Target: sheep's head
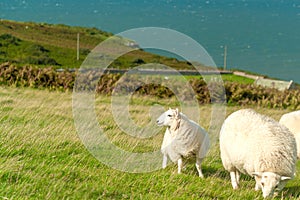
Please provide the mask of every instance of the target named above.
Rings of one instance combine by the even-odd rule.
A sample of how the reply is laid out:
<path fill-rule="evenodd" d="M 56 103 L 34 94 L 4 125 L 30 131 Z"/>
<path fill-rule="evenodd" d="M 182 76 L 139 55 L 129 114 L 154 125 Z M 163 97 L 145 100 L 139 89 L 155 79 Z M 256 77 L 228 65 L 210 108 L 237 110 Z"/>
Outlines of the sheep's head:
<path fill-rule="evenodd" d="M 258 188 L 256 189 L 262 189 L 264 199 L 265 198 L 271 198 L 274 194 L 275 193 L 279 192 L 283 189 L 286 184 L 287 181 L 291 179 L 291 177 L 281 176 L 275 173 L 271 172 L 256 172 L 252 174 L 255 176 L 256 184 Z"/>
<path fill-rule="evenodd" d="M 173 130 L 177 129 L 179 124 L 180 118 L 180 114 L 177 108 L 175 109 L 168 108 L 170 109 L 168 110 L 161 115 L 157 120 L 157 125 L 160 126 L 169 126 L 172 131 L 173 128 Z"/>

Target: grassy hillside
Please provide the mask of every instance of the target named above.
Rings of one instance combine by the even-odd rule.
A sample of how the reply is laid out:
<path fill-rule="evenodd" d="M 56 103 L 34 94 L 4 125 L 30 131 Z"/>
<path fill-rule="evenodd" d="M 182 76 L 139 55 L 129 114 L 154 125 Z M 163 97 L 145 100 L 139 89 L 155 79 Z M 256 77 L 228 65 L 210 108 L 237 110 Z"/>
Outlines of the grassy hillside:
<path fill-rule="evenodd" d="M 110 33 L 107 33 L 94 28 L 89 28 L 73 27 L 62 25 L 55 25 L 40 23 L 41 24 L 33 23 L 18 22 L 3 20 L 0 21 L 0 39 L 1 49 L 0 60 L 15 62 L 21 64 L 32 64 L 47 65 L 51 64 L 46 62 L 42 63 L 35 63 L 32 58 L 41 57 L 39 58 L 48 57 L 56 61 L 58 63 L 53 65 L 58 65 L 64 67 L 79 67 L 84 58 L 89 51 L 99 43 L 111 35 Z M 81 56 L 80 61 L 77 62 L 76 57 L 77 37 L 77 33 L 80 33 L 81 39 Z M 28 60 L 30 56 L 32 60 Z"/>
<path fill-rule="evenodd" d="M 139 174 L 128 173 L 115 170 L 98 161 L 85 147 L 79 137 L 75 128 L 72 110 L 72 93 L 68 92 L 73 82 L 74 74 L 67 72 L 58 73 L 49 66 L 56 68 L 78 68 L 88 53 L 99 43 L 112 35 L 94 28 L 73 27 L 62 25 L 41 24 L 0 20 L 0 63 L 8 61 L 12 63 L 1 68 L 0 105 L 0 198 L 5 199 L 171 199 L 262 199 L 262 193 L 254 191 L 254 180 L 247 176 L 242 176 L 241 189 L 234 192 L 231 187 L 229 175 L 223 168 L 219 155 L 218 144 L 212 147 L 210 152 L 203 164 L 203 172 L 206 178 L 199 179 L 193 162 L 187 163 L 187 167 L 182 175 L 176 174 L 177 167 L 173 164 L 162 170 Z M 100 126 L 105 132 L 107 137 L 115 145 L 122 149 L 132 152 L 146 152 L 160 149 L 164 130 L 151 138 L 139 139 L 130 136 L 118 127 L 112 114 L 111 101 L 108 90 L 104 93 L 96 94 L 95 112 Z M 130 101 L 128 109 L 134 122 L 142 127 L 154 121 L 150 114 L 154 105 L 158 103 L 166 108 L 180 106 L 175 98 L 159 98 L 149 95 L 138 95 Z M 144 63 L 161 63 L 177 69 L 190 69 L 190 63 L 155 55 L 139 50 L 121 57 L 111 66 L 118 68 L 129 68 Z M 233 83 L 232 96 L 237 99 L 246 98 L 243 105 L 252 100 L 258 105 L 255 99 L 262 96 L 266 103 L 273 103 L 265 97 L 264 90 L 259 90 L 252 94 L 253 89 L 250 84 L 253 80 L 231 75 L 223 75 L 223 79 L 228 83 Z M 299 186 L 299 176 L 290 182 L 277 199 L 296 199 L 300 197 Z M 211 105 L 205 104 L 200 106 L 200 124 L 207 130 L 210 124 Z M 287 110 L 260 108 L 254 107 L 257 111 L 271 116 L 278 120 Z M 81 42 L 80 61 L 76 61 L 76 47 L 77 33 L 80 33 Z M 292 98 L 294 93 L 286 93 L 287 102 L 295 101 L 295 109 L 299 104 L 297 98 Z M 240 108 L 233 104 L 227 108 L 227 115 Z M 274 98 L 276 105 L 285 102 L 278 98 Z M 200 89 L 198 81 L 194 80 L 194 87 Z M 40 90 L 31 88 L 46 88 L 55 91 Z M 244 89 L 237 83 L 247 83 Z M 52 81 L 56 83 L 49 86 L 44 85 Z M 104 81 L 109 85 L 114 79 Z M 197 77 L 186 77 L 191 81 Z M 36 64 L 38 68 L 27 66 Z M 13 65 L 26 67 L 17 68 Z M 130 79 L 128 83 L 134 84 Z M 61 90 L 66 92 L 57 92 Z M 300 166 L 298 162 L 298 171 Z"/>
<path fill-rule="evenodd" d="M 50 65 L 59 68 L 78 68 L 89 52 L 101 42 L 111 36 L 113 35 L 95 28 L 75 27 L 57 24 L 58 25 L 42 23 L 19 22 L 4 20 L 0 20 L 0 63 L 8 61 L 21 65 L 30 64 L 42 66 L 44 65 L 48 66 Z M 112 64 L 112 67 L 117 68 L 131 68 L 138 65 L 146 63 L 161 63 L 176 69 L 187 69 L 191 68 L 190 62 L 180 61 L 174 58 L 169 58 L 145 52 L 141 50 L 136 50 L 121 57 Z M 77 62 L 77 55 L 76 51 L 77 47 L 77 34 L 80 33 L 80 58 Z"/>
<path fill-rule="evenodd" d="M 228 173 L 223 169 L 219 155 L 218 148 L 212 148 L 211 152 L 203 164 L 203 172 L 206 178 L 199 179 L 193 163 L 187 163 L 187 169 L 180 175 L 176 174 L 176 165 L 171 165 L 165 169 L 149 173 L 135 174 L 117 171 L 101 163 L 88 152 L 79 138 L 75 129 L 72 112 L 72 93 L 48 92 L 43 90 L 23 89 L 0 86 L 0 93 L 0 197 L 4 199 L 172 199 L 262 199 L 262 193 L 254 191 L 254 180 L 246 176 L 242 177 L 240 190 L 233 191 L 231 187 Z M 99 95 L 96 100 L 96 111 L 100 125 L 119 147 L 132 151 L 147 151 L 151 148 L 159 149 L 161 142 L 163 131 L 152 138 L 142 140 L 116 136 L 124 134 L 115 123 L 111 115 L 110 97 Z M 157 100 L 146 97 L 131 102 L 129 108 L 132 118 L 142 125 L 149 122 L 149 111 Z M 290 182 L 277 199 L 296 199 L 300 197 L 299 187 L 300 177 L 298 176 Z M 209 121 L 206 116 L 210 116 L 211 106 L 200 106 L 201 117 L 200 122 L 206 129 L 209 125 Z M 259 112 L 269 115 L 278 120 L 285 110 L 254 108 Z M 174 99 L 158 100 L 165 107 L 178 105 Z M 242 107 L 227 107 L 227 115 L 236 110 Z"/>

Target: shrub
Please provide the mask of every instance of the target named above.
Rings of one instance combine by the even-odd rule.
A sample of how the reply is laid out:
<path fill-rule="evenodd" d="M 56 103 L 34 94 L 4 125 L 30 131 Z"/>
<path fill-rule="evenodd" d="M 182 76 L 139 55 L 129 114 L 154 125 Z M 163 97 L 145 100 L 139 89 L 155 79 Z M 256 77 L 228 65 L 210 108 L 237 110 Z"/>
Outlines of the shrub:
<path fill-rule="evenodd" d="M 28 52 L 32 54 L 33 55 L 39 55 L 44 53 L 48 53 L 50 51 L 48 50 L 41 45 L 35 44 L 33 44 L 26 48 L 26 52 Z"/>
<path fill-rule="evenodd" d="M 15 37 L 10 34 L 4 34 L 0 35 L 0 42 L 3 46 L 14 45 L 18 45 L 21 40 L 20 39 Z"/>
<path fill-rule="evenodd" d="M 60 65 L 56 60 L 52 58 L 47 56 L 48 55 L 43 55 L 41 56 L 29 56 L 25 59 L 22 61 L 24 62 L 35 65 L 55 65 L 59 66 Z"/>

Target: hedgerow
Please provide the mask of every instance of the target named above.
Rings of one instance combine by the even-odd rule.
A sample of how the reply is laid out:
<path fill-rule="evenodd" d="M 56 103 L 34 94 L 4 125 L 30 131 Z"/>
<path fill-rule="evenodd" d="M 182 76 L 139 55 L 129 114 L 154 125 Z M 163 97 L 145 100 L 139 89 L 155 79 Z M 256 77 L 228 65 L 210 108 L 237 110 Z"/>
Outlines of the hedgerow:
<path fill-rule="evenodd" d="M 57 73 L 54 68 L 50 67 L 43 68 L 39 68 L 32 66 L 26 66 L 20 67 L 7 63 L 3 63 L 5 64 L 0 65 L 0 84 L 5 85 L 20 87 L 42 88 L 46 88 L 52 90 L 59 90 L 64 91 L 71 90 L 73 87 L 75 78 L 75 74 L 67 71 Z"/>
<path fill-rule="evenodd" d="M 89 70 L 80 73 L 67 70 L 60 72 L 51 67 L 43 68 L 39 68 L 32 66 L 26 66 L 20 67 L 7 63 L 3 63 L 0 67 L 0 84 L 19 87 L 44 88 L 51 90 L 68 91 L 72 91 L 75 83 L 75 77 L 77 80 L 76 90 L 93 90 L 99 94 L 109 95 L 113 94 L 116 95 L 125 94 L 146 95 L 155 96 L 161 98 L 167 98 L 175 96 L 183 100 L 190 100 L 196 98 L 199 104 L 208 104 L 214 102 L 220 103 L 225 102 L 229 105 L 255 105 L 270 108 L 279 108 L 300 109 L 300 90 L 288 90 L 282 91 L 272 88 L 268 88 L 252 84 L 243 84 L 235 82 L 225 82 L 215 81 L 207 82 L 201 78 L 194 78 L 185 83 L 177 80 L 165 80 L 164 77 L 157 76 L 153 76 L 145 78 L 141 75 L 122 76 L 121 74 L 108 74 L 98 70 Z M 171 89 L 167 85 L 172 87 Z"/>

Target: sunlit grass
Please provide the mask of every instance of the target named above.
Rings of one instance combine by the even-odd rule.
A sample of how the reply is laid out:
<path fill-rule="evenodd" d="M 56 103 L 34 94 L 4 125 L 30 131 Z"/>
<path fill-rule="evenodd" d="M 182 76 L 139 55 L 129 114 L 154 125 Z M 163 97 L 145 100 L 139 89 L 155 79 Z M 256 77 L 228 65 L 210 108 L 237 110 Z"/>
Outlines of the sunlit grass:
<path fill-rule="evenodd" d="M 72 109 L 72 93 L 49 92 L 44 90 L 21 89 L 8 87 L 0 87 L 0 199 L 145 199 L 262 199 L 262 193 L 254 191 L 254 180 L 247 176 L 242 176 L 241 189 L 234 191 L 231 187 L 229 175 L 223 168 L 219 155 L 218 143 L 212 148 L 203 164 L 203 172 L 206 178 L 199 179 L 192 159 L 187 164 L 183 174 L 178 175 L 176 165 L 170 165 L 165 169 L 147 173 L 136 174 L 117 171 L 101 163 L 87 151 L 78 136 L 74 123 Z M 151 151 L 160 148 L 164 128 L 154 136 L 146 139 L 133 138 L 118 128 L 111 112 L 111 102 L 109 96 L 97 96 L 95 106 L 99 124 L 105 131 L 114 144 L 128 151 L 138 152 Z M 134 122 L 141 126 L 152 124 L 151 110 L 158 102 L 164 109 L 177 106 L 176 99 L 160 100 L 153 98 L 137 98 L 129 104 L 129 111 Z M 300 179 L 298 175 L 294 180 L 290 181 L 282 193 L 283 199 L 298 199 L 300 194 L 299 189 Z M 212 106 L 199 106 L 200 117 L 199 121 L 203 127 L 208 128 L 210 122 L 209 118 Z M 253 108 L 277 119 L 287 110 Z M 241 107 L 227 107 L 227 115 Z"/>

